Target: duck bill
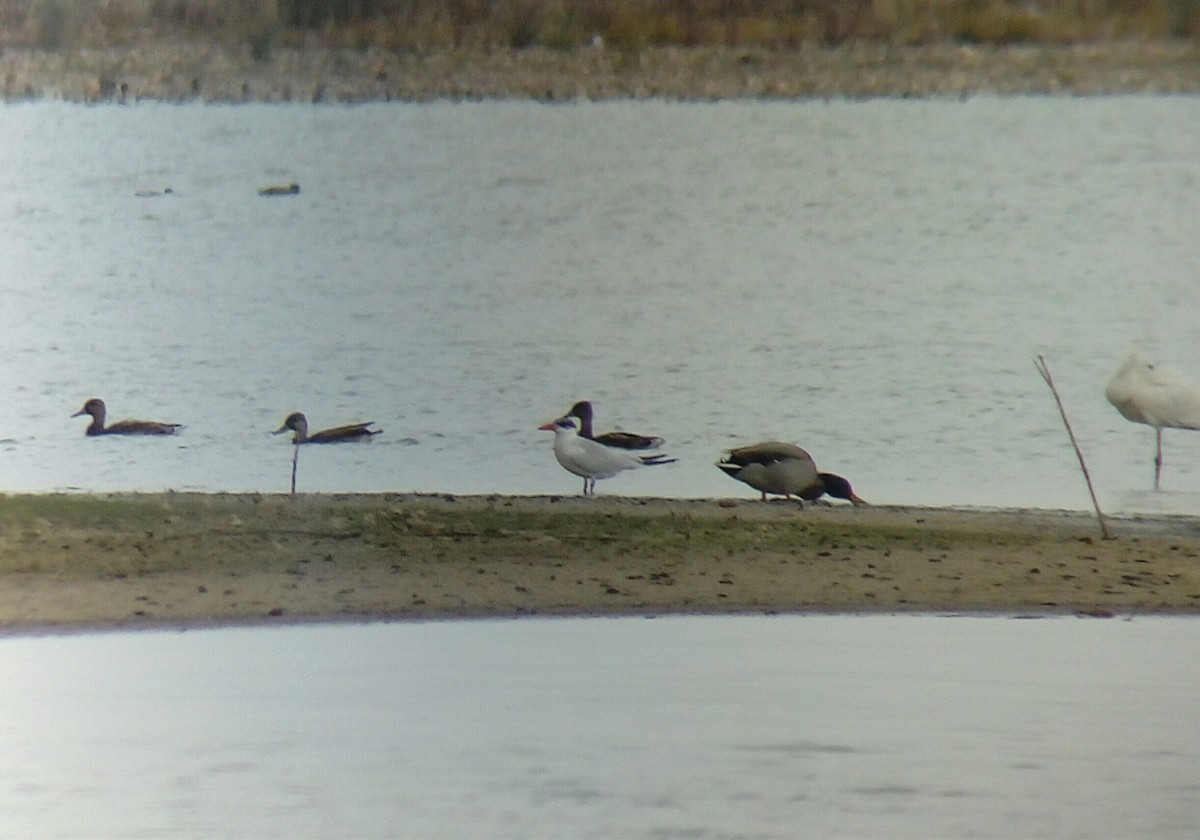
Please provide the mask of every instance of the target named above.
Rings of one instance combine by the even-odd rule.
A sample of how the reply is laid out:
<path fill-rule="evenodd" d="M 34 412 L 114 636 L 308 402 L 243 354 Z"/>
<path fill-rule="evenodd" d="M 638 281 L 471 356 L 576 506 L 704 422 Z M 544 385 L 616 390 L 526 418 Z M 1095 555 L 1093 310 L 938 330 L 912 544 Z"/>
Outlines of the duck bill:
<path fill-rule="evenodd" d="M 270 434 L 276 435 L 290 431 L 286 424 L 275 431 Z"/>
<path fill-rule="evenodd" d="M 549 422 L 538 427 L 538 430 L 549 431 L 556 431 L 556 426 L 555 422 Z"/>
<path fill-rule="evenodd" d="M 86 411 L 82 410 L 82 409 L 70 415 L 71 418 L 73 418 L 85 415 Z"/>
<path fill-rule="evenodd" d="M 851 503 L 855 506 L 869 506 L 867 502 L 860 497 L 853 493 L 851 493 L 850 498 Z"/>

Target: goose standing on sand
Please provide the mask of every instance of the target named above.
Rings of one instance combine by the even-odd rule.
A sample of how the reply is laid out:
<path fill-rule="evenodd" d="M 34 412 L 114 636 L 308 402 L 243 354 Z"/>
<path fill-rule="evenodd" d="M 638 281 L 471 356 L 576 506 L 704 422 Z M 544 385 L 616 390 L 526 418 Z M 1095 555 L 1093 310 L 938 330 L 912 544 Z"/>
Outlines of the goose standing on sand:
<path fill-rule="evenodd" d="M 787 497 L 796 496 L 803 501 L 813 501 L 824 495 L 847 500 L 856 505 L 866 505 L 865 501 L 854 493 L 848 480 L 836 474 L 819 472 L 814 461 L 807 451 L 796 445 L 784 442 L 770 441 L 732 449 L 725 453 L 716 465 L 726 474 L 760 491 L 764 502 L 769 494 Z"/>
<path fill-rule="evenodd" d="M 664 443 L 664 439 L 656 436 L 644 436 L 630 432 L 620 431 L 607 432 L 596 436 L 593 432 L 593 408 L 590 401 L 583 400 L 574 404 L 566 416 L 579 419 L 579 436 L 613 448 L 632 450 L 646 450 L 660 448 Z"/>
<path fill-rule="evenodd" d="M 369 429 L 374 421 L 344 425 L 308 434 L 308 420 L 302 412 L 294 412 L 287 417 L 281 427 L 272 434 L 281 434 L 290 430 L 294 432 L 292 440 L 293 444 L 321 444 L 351 442 L 370 439 L 374 435 L 379 434 L 383 430 Z"/>
<path fill-rule="evenodd" d="M 1200 429 L 1200 388 L 1181 373 L 1170 368 L 1156 364 L 1142 354 L 1133 352 L 1108 383 L 1105 392 L 1106 399 L 1128 420 L 1154 427 L 1156 434 L 1155 476 L 1154 488 L 1159 491 L 1162 466 L 1162 434 L 1164 428 Z"/>
<path fill-rule="evenodd" d="M 565 416 L 537 428 L 541 430 L 555 432 L 554 453 L 559 464 L 569 472 L 583 478 L 583 496 L 594 495 L 596 480 L 611 477 L 624 470 L 675 462 L 663 453 L 641 454 L 635 451 L 605 445 L 594 440 L 580 436 L 576 422 L 571 416 Z"/>
<path fill-rule="evenodd" d="M 92 421 L 86 430 L 86 436 L 113 435 L 173 435 L 181 428 L 181 424 L 139 420 L 123 420 L 109 426 L 105 426 L 106 406 L 103 400 L 98 398 L 91 398 L 86 401 L 82 408 L 70 417 L 76 417 L 84 415 L 91 415 Z"/>

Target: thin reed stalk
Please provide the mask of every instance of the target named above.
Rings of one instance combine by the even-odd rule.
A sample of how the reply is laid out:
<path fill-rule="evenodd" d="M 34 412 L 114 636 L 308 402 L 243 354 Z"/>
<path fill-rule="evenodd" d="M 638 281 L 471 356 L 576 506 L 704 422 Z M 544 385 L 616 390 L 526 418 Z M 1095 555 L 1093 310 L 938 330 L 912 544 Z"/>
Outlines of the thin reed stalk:
<path fill-rule="evenodd" d="M 1035 361 L 1035 365 L 1043 379 L 1051 390 L 1083 473 L 1098 520 L 1103 538 L 1107 540 L 1114 538 L 1109 530 L 1097 498 L 1089 471 L 1064 407 L 1063 403 L 1055 385 L 1049 368 L 1043 356 L 1039 355 Z"/>

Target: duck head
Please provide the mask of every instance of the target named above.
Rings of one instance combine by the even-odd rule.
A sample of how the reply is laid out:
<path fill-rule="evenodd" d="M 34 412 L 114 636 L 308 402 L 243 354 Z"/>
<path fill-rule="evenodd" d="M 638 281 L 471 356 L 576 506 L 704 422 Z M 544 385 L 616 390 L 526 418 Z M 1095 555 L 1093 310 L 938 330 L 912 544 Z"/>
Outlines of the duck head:
<path fill-rule="evenodd" d="M 294 412 L 288 415 L 283 424 L 280 428 L 276 430 L 273 434 L 280 434 L 289 431 L 293 431 L 298 439 L 302 439 L 307 437 L 308 427 L 306 416 L 300 412 Z"/>
<path fill-rule="evenodd" d="M 590 401 L 584 400 L 575 403 L 567 414 L 566 417 L 573 417 L 579 419 L 579 432 L 582 437 L 593 437 L 593 408 Z"/>
<path fill-rule="evenodd" d="M 825 493 L 832 497 L 846 500 L 857 506 L 864 506 L 868 503 L 856 495 L 853 490 L 849 481 L 840 475 L 825 473 L 820 473 L 819 477 Z"/>
<path fill-rule="evenodd" d="M 80 410 L 71 415 L 72 418 L 87 415 L 91 416 L 99 425 L 103 425 L 106 414 L 106 407 L 104 401 L 98 398 L 89 398 Z"/>

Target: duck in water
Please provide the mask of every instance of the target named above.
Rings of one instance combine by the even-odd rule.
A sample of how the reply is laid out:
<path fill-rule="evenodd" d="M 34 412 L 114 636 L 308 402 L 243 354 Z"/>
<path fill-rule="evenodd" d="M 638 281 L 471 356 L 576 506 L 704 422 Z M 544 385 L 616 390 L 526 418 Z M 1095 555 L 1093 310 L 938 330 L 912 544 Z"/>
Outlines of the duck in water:
<path fill-rule="evenodd" d="M 87 436 L 112 435 L 173 435 L 181 428 L 181 424 L 141 420 L 122 420 L 109 426 L 105 426 L 106 414 L 106 406 L 103 400 L 98 398 L 92 398 L 87 400 L 82 408 L 71 417 L 90 415 L 93 420 L 86 430 Z"/>
<path fill-rule="evenodd" d="M 294 412 L 287 417 L 281 427 L 272 434 L 280 434 L 291 430 L 294 434 L 292 440 L 293 444 L 321 444 L 351 442 L 370 439 L 374 435 L 379 434 L 383 430 L 369 429 L 374 421 L 344 425 L 308 434 L 308 420 L 302 412 Z"/>
<path fill-rule="evenodd" d="M 624 431 L 615 431 L 594 435 L 593 430 L 593 408 L 590 401 L 583 400 L 574 404 L 566 416 L 579 419 L 579 436 L 614 448 L 632 450 L 644 450 L 660 448 L 664 443 L 664 439 L 656 436 L 646 436 Z"/>

